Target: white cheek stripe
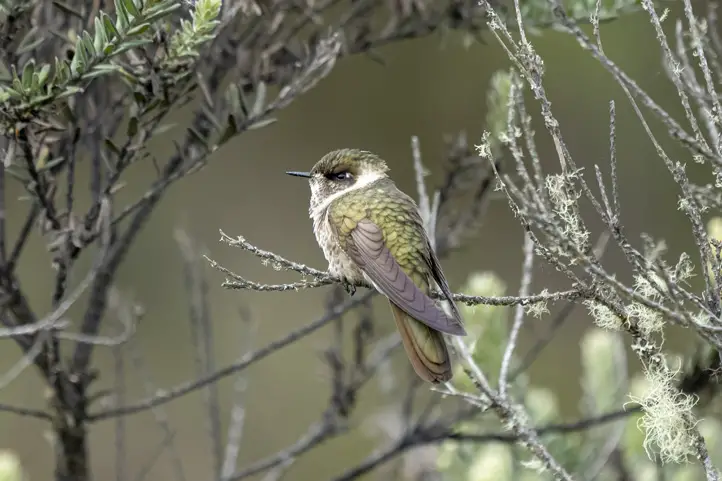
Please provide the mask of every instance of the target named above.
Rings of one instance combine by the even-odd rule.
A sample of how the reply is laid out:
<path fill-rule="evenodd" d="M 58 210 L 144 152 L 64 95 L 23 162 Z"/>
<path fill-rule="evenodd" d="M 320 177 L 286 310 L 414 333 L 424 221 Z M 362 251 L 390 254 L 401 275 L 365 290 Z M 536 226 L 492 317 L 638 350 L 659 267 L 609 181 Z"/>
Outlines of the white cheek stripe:
<path fill-rule="evenodd" d="M 310 217 L 315 217 L 321 214 L 333 201 L 346 194 L 354 190 L 356 190 L 366 186 L 384 177 L 384 175 L 380 173 L 375 172 L 373 173 L 365 173 L 359 176 L 356 182 L 351 186 L 341 191 L 335 193 L 329 196 L 320 204 L 315 207 L 310 214 Z"/>

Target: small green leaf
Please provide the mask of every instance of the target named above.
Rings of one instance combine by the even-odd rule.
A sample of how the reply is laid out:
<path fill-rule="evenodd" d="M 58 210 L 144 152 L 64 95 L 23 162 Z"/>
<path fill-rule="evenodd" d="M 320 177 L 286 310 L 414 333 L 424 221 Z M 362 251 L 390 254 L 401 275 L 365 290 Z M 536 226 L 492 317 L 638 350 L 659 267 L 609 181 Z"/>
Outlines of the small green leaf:
<path fill-rule="evenodd" d="M 83 31 L 82 38 L 84 47 L 88 55 L 88 59 L 91 60 L 96 57 L 96 51 L 94 47 L 94 41 L 90 35 L 87 31 Z"/>
<path fill-rule="evenodd" d="M 36 165 L 36 170 L 39 172 L 43 172 L 43 171 L 51 169 L 61 164 L 65 161 L 65 157 L 58 157 L 49 161 L 45 161 L 42 165 Z"/>
<path fill-rule="evenodd" d="M 99 77 L 105 75 L 106 75 L 110 72 L 99 70 L 92 70 L 84 74 L 80 77 L 85 80 L 94 78 Z"/>
<path fill-rule="evenodd" d="M 190 126 L 187 130 L 191 135 L 193 137 L 201 144 L 204 145 L 207 150 L 210 150 L 207 141 L 195 128 L 191 127 Z"/>
<path fill-rule="evenodd" d="M 152 131 L 152 136 L 160 135 L 169 131 L 173 128 L 177 126 L 179 124 L 174 123 L 171 123 L 167 124 L 162 124 Z"/>
<path fill-rule="evenodd" d="M 74 77 L 78 75 L 79 67 L 81 67 L 82 60 L 81 62 L 80 57 L 80 56 L 76 51 L 71 62 L 70 66 L 70 70 L 71 76 L 73 76 Z"/>
<path fill-rule="evenodd" d="M 83 43 L 83 39 L 81 35 L 77 40 L 76 43 L 74 53 L 74 59 L 76 56 L 80 56 L 81 61 L 84 62 L 87 60 L 86 54 Z"/>
<path fill-rule="evenodd" d="M 119 156 L 121 155 L 121 151 L 119 147 L 117 147 L 113 141 L 109 138 L 106 137 L 104 140 L 105 147 L 116 155 Z"/>
<path fill-rule="evenodd" d="M 115 25 L 116 28 L 121 34 L 126 31 L 129 25 L 129 21 L 127 11 L 122 2 L 122 0 L 114 0 L 116 15 L 117 17 Z"/>
<path fill-rule="evenodd" d="M 104 32 L 106 36 L 106 38 L 116 40 L 120 35 L 118 31 L 113 23 L 111 19 L 106 13 L 102 12 L 101 16 L 104 28 Z"/>
<path fill-rule="evenodd" d="M 166 16 L 167 16 L 174 11 L 182 7 L 181 2 L 165 2 L 156 5 L 144 11 L 144 20 L 152 24 L 157 20 Z"/>
<path fill-rule="evenodd" d="M 33 75 L 35 71 L 35 63 L 34 59 L 30 59 L 24 66 L 22 76 L 22 83 L 23 91 L 27 93 L 31 93 L 32 85 Z"/>
<path fill-rule="evenodd" d="M 75 86 L 66 86 L 64 90 L 64 91 L 57 95 L 58 100 L 59 99 L 71 96 L 80 93 L 81 93 L 85 90 L 83 88 Z"/>
<path fill-rule="evenodd" d="M 55 60 L 55 66 L 54 83 L 62 83 L 66 82 L 69 76 L 68 67 L 67 62 L 56 57 Z"/>
<path fill-rule="evenodd" d="M 275 123 L 278 120 L 275 118 L 267 118 L 254 122 L 246 127 L 248 131 L 249 130 L 259 129 Z"/>
<path fill-rule="evenodd" d="M 37 105 L 41 105 L 55 98 L 53 94 L 47 94 L 45 95 L 37 96 L 33 97 L 31 104 L 33 106 Z"/>
<path fill-rule="evenodd" d="M 50 64 L 44 64 L 38 73 L 38 88 L 42 87 L 48 79 L 51 67 Z"/>
<path fill-rule="evenodd" d="M 21 93 L 14 89 L 6 86 L 7 87 L 3 87 L 3 92 L 6 92 L 9 97 L 21 97 L 22 95 Z"/>
<path fill-rule="evenodd" d="M 133 137 L 137 134 L 138 130 L 139 122 L 138 118 L 135 116 L 131 116 L 130 120 L 128 125 L 127 134 L 129 137 Z"/>
<path fill-rule="evenodd" d="M 248 105 L 248 101 L 246 95 L 242 86 L 239 86 L 238 89 L 241 111 L 243 113 L 244 119 L 248 117 L 249 116 Z"/>
<path fill-rule="evenodd" d="M 62 11 L 66 13 L 74 16 L 81 20 L 85 20 L 85 16 L 81 13 L 73 8 L 69 5 L 65 3 L 61 2 L 57 0 L 53 0 L 53 5 Z"/>
<path fill-rule="evenodd" d="M 241 100 L 238 87 L 236 84 L 232 84 L 227 88 L 225 97 L 226 101 L 230 108 L 230 112 L 235 115 L 241 111 Z"/>
<path fill-rule="evenodd" d="M 115 51 L 114 55 L 117 55 L 131 49 L 144 45 L 152 43 L 152 39 L 141 39 L 137 40 L 129 41 L 124 43 Z"/>
<path fill-rule="evenodd" d="M 21 81 L 18 75 L 15 65 L 11 65 L 12 84 L 13 88 L 19 92 L 23 92 L 23 86 Z"/>
<path fill-rule="evenodd" d="M 266 97 L 267 90 L 265 82 L 262 81 L 258 83 L 256 90 L 256 97 L 251 112 L 250 117 L 256 117 L 261 115 L 264 109 L 264 105 Z"/>
<path fill-rule="evenodd" d="M 99 52 L 103 50 L 104 45 L 106 44 L 107 40 L 101 19 L 97 16 L 94 20 L 94 36 L 93 45 L 95 52 Z"/>
<path fill-rule="evenodd" d="M 128 36 L 132 36 L 141 34 L 145 32 L 150 28 L 150 24 L 148 23 L 143 23 L 141 24 L 136 26 L 128 30 L 126 33 Z"/>
<path fill-rule="evenodd" d="M 120 66 L 116 64 L 112 63 L 107 63 L 109 64 L 99 64 L 95 66 L 94 65 L 94 70 L 100 70 L 104 71 L 109 72 L 123 73 L 127 75 L 127 72 Z"/>
<path fill-rule="evenodd" d="M 133 1 L 134 0 L 124 0 L 123 2 L 128 12 L 135 18 L 141 17 L 141 13 L 136 6 Z"/>
<path fill-rule="evenodd" d="M 84 51 L 83 43 L 82 38 L 78 38 L 76 44 L 74 53 L 73 58 L 70 65 L 70 72 L 73 77 L 77 76 L 85 71 L 85 66 L 87 62 L 86 55 Z"/>

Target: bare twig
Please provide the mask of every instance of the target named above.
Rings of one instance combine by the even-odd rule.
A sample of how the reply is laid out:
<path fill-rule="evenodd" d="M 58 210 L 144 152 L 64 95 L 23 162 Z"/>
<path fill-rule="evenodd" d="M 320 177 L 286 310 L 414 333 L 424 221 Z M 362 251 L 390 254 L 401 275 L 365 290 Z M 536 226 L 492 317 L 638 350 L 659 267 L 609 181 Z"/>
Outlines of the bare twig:
<path fill-rule="evenodd" d="M 508 375 L 512 357 L 524 319 L 524 307 L 518 304 L 515 310 L 514 319 L 505 351 L 503 357 L 499 375 L 499 395 L 503 400 L 507 395 L 507 391 Z M 522 277 L 522 283 L 519 292 L 519 296 L 523 298 L 528 296 L 532 279 L 533 261 L 534 254 L 533 249 L 534 245 L 529 235 L 524 235 L 524 259 Z"/>
<path fill-rule="evenodd" d="M 320 287 L 328 285 L 341 283 L 341 279 L 330 274 L 287 259 L 277 254 L 262 250 L 246 241 L 243 237 L 231 238 L 221 230 L 222 241 L 234 247 L 238 247 L 251 253 L 260 258 L 262 262 L 270 264 L 276 269 L 286 269 L 313 278 L 293 283 L 281 284 L 259 284 L 248 280 L 220 265 L 215 261 L 204 255 L 211 266 L 227 275 L 228 279 L 223 283 L 223 287 L 231 289 L 249 290 L 265 292 L 270 291 L 286 291 Z M 453 294 L 453 300 L 469 305 L 486 305 L 507 306 L 518 305 L 525 306 L 542 302 L 555 302 L 561 300 L 576 300 L 585 298 L 585 293 L 578 290 L 572 289 L 567 291 L 521 296 L 504 296 L 496 297 L 474 296 L 462 294 Z M 436 299 L 445 299 L 444 295 L 439 291 L 432 291 L 431 296 Z M 373 288 L 370 284 L 356 284 L 360 287 Z"/>
<path fill-rule="evenodd" d="M 238 456 L 246 417 L 245 398 L 248 388 L 248 380 L 246 376 L 239 375 L 234 384 L 234 388 L 235 400 L 231 409 L 229 425 L 227 431 L 227 439 L 224 457 L 222 465 L 220 479 L 224 481 L 228 481 L 233 475 L 236 469 Z M 250 352 L 255 334 L 257 323 L 251 325 L 251 321 L 248 316 L 242 313 L 241 316 L 244 320 L 247 327 L 244 331 L 246 338 L 244 352 Z"/>

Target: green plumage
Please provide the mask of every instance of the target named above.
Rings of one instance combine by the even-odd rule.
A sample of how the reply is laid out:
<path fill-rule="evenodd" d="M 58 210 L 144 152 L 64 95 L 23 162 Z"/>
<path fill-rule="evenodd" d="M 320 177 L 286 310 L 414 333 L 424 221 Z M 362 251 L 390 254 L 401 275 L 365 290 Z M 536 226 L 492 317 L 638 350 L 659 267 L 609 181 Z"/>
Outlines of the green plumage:
<path fill-rule="evenodd" d="M 412 200 L 396 188 L 389 179 L 383 179 L 367 187 L 350 192 L 332 203 L 329 209 L 328 219 L 334 226 L 339 236 L 338 241 L 344 251 L 351 232 L 360 220 L 367 219 L 379 226 L 383 234 L 384 243 L 406 274 L 413 280 L 415 285 L 428 294 L 428 285 L 429 269 L 424 258 L 427 253 L 426 240 L 423 230 L 422 221 Z"/>

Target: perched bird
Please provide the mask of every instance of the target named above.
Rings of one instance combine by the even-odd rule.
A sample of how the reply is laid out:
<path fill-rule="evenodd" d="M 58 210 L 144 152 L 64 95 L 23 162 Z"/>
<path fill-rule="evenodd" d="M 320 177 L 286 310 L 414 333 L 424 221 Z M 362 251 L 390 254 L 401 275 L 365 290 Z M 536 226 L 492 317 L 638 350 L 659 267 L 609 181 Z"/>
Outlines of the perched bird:
<path fill-rule="evenodd" d="M 355 294 L 355 285 L 365 281 L 389 299 L 391 310 L 411 364 L 421 378 L 434 384 L 448 381 L 452 376 L 451 358 L 442 333 L 460 336 L 466 335 L 459 313 L 436 255 L 432 248 L 416 204 L 412 198 L 399 190 L 387 174 L 388 168 L 383 160 L 371 152 L 353 149 L 343 149 L 329 152 L 315 164 L 310 172 L 287 172 L 287 174 L 309 179 L 311 194 L 309 211 L 316 239 L 329 263 L 329 272 L 341 279 L 349 295 Z M 438 286 L 451 307 L 451 317 L 429 296 L 431 288 Z"/>

